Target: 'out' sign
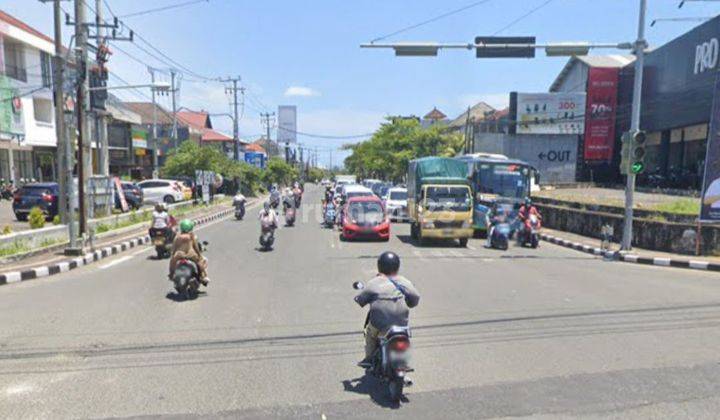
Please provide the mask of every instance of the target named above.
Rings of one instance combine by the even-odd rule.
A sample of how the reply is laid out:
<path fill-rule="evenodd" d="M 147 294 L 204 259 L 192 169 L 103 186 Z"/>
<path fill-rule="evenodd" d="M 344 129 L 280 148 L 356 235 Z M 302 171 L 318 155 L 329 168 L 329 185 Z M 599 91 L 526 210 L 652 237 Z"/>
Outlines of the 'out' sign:
<path fill-rule="evenodd" d="M 695 60 L 694 65 L 694 74 L 698 74 L 710 69 L 715 68 L 718 62 L 718 55 L 720 51 L 720 44 L 717 38 L 713 38 L 708 41 L 700 44 L 696 46 Z"/>

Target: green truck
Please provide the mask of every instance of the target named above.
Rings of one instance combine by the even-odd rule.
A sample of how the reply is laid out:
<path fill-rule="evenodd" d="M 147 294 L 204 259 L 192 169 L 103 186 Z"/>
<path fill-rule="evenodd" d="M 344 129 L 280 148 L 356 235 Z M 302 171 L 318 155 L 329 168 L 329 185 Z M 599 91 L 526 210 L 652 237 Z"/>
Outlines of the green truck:
<path fill-rule="evenodd" d="M 466 163 L 451 158 L 435 157 L 428 157 L 409 161 L 407 176 L 408 202 L 408 212 L 411 223 L 411 236 L 422 244 L 428 238 L 457 239 L 462 247 L 466 246 L 469 239 L 473 234 L 472 220 L 473 216 L 472 194 L 468 177 L 468 169 Z"/>

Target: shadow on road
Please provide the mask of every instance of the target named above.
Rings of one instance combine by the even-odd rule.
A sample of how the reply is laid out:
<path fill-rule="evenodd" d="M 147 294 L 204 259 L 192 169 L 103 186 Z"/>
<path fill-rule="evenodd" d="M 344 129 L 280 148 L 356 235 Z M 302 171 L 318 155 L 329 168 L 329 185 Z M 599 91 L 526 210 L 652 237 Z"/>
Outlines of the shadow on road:
<path fill-rule="evenodd" d="M 348 392 L 370 396 L 371 400 L 380 407 L 394 409 L 398 409 L 400 404 L 391 400 L 383 383 L 371 375 L 367 374 L 357 378 L 345 380 L 342 381 L 343 387 L 345 392 Z M 407 398 L 403 395 L 403 401 L 408 402 Z"/>
<path fill-rule="evenodd" d="M 166 294 L 166 298 L 175 302 L 184 302 L 190 300 L 194 300 L 201 297 L 206 295 L 207 293 L 204 291 L 198 291 L 197 297 L 194 299 L 187 299 L 182 295 L 179 294 L 175 292 L 169 292 Z"/>
<path fill-rule="evenodd" d="M 413 240 L 410 235 L 396 235 L 397 237 L 402 243 L 411 245 L 417 248 L 457 248 L 459 247 L 456 241 L 451 239 L 433 239 L 429 238 L 424 241 L 426 241 L 422 246 L 417 240 Z"/>

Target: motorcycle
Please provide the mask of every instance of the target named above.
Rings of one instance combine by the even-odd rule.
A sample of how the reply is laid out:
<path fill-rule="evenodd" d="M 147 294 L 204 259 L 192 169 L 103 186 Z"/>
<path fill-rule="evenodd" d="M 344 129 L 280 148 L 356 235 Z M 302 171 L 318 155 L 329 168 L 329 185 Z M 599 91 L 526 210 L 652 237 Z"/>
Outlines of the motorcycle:
<path fill-rule="evenodd" d="M 507 250 L 509 245 L 509 240 L 511 231 L 509 223 L 497 223 L 494 227 L 490 240 L 490 244 L 491 248 L 503 250 Z"/>
<path fill-rule="evenodd" d="M 13 198 L 15 190 L 12 183 L 10 182 L 6 183 L 4 181 L 0 182 L 0 199 L 11 201 L 13 200 Z"/>
<path fill-rule="evenodd" d="M 328 203 L 326 206 L 325 210 L 324 219 L 324 223 L 325 227 L 330 228 L 332 228 L 335 222 L 336 217 L 336 213 L 335 206 L 333 203 Z"/>
<path fill-rule="evenodd" d="M 285 220 L 286 226 L 292 227 L 294 225 L 296 217 L 296 212 L 295 208 L 289 205 L 285 205 Z"/>
<path fill-rule="evenodd" d="M 270 226 L 262 228 L 261 233 L 259 240 L 260 245 L 263 251 L 268 251 L 272 249 L 275 239 L 274 234 L 275 228 Z"/>
<path fill-rule="evenodd" d="M 371 358 L 371 362 L 369 366 L 365 366 L 366 372 L 372 375 L 387 385 L 390 397 L 394 402 L 398 402 L 402 398 L 404 386 L 411 386 L 412 382 L 407 378 L 406 374 L 415 370 L 409 366 L 410 352 L 409 353 L 411 335 L 409 326 L 392 326 L 387 331 L 379 340 L 378 346 L 375 352 Z M 352 285 L 356 290 L 360 290 L 364 288 L 363 282 L 356 282 Z"/>
<path fill-rule="evenodd" d="M 200 284 L 199 271 L 197 264 L 193 261 L 188 259 L 182 259 L 177 262 L 176 267 L 174 271 L 172 280 L 177 293 L 187 299 L 194 299 L 197 295 Z M 206 249 L 208 242 L 204 241 L 202 244 L 203 249 Z"/>
<path fill-rule="evenodd" d="M 245 212 L 245 202 L 243 201 L 238 201 L 234 203 L 235 211 L 235 216 L 236 220 L 241 220 L 244 218 Z"/>
<path fill-rule="evenodd" d="M 540 221 L 539 217 L 535 214 L 531 214 L 526 220 L 521 231 L 518 236 L 519 236 L 520 245 L 525 246 L 529 244 L 532 248 L 537 248 L 539 244 L 539 239 Z"/>
<path fill-rule="evenodd" d="M 158 229 L 154 229 L 150 228 L 150 236 L 152 239 L 157 255 L 157 259 L 162 259 L 170 256 L 174 237 L 173 233 L 169 234 L 167 233 L 173 230 Z"/>

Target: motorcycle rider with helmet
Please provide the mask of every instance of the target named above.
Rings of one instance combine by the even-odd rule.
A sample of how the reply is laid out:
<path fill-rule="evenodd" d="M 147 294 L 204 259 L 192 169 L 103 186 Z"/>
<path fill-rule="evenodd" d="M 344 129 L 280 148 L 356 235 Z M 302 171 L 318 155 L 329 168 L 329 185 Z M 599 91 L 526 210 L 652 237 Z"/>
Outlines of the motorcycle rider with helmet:
<path fill-rule="evenodd" d="M 493 207 L 487 215 L 487 222 L 488 230 L 487 234 L 486 247 L 488 248 L 492 247 L 492 237 L 495 229 L 498 224 L 503 223 L 507 223 L 508 218 L 506 213 L 504 207 L 496 202 Z"/>
<path fill-rule="evenodd" d="M 531 215 L 535 215 L 539 221 L 542 221 L 542 217 L 536 207 L 534 206 L 530 197 L 526 197 L 524 203 L 520 208 L 518 212 L 518 218 L 522 223 L 520 227 L 521 231 L 520 232 L 521 234 L 529 220 Z M 518 242 L 522 241 L 522 234 L 517 235 Z"/>
<path fill-rule="evenodd" d="M 210 280 L 207 274 L 207 261 L 202 255 L 202 251 L 199 242 L 193 232 L 194 224 L 191 220 L 185 219 L 180 222 L 180 232 L 174 239 L 169 267 L 169 278 L 172 279 L 178 261 L 185 259 L 192 261 L 198 266 L 198 276 L 201 282 L 204 286 L 208 286 Z"/>
<path fill-rule="evenodd" d="M 278 216 L 267 200 L 263 204 L 263 208 L 259 214 L 259 219 L 261 223 L 261 228 L 267 228 L 276 229 L 279 224 L 279 220 Z"/>
<path fill-rule="evenodd" d="M 158 233 L 162 233 L 165 237 L 167 241 L 172 241 L 174 237 L 174 233 L 173 228 L 176 223 L 175 219 L 168 212 L 166 203 L 157 203 L 152 214 L 151 226 L 148 234 L 153 238 Z"/>
<path fill-rule="evenodd" d="M 371 280 L 367 284 L 353 300 L 361 307 L 370 306 L 365 325 L 365 358 L 357 364 L 362 367 L 369 367 L 372 363 L 372 357 L 378 346 L 378 337 L 385 333 L 391 326 L 407 326 L 409 319 L 409 309 L 418 306 L 420 296 L 417 290 L 411 282 L 398 274 L 400 266 L 400 259 L 397 254 L 388 251 L 381 254 L 377 261 L 378 274 Z"/>

